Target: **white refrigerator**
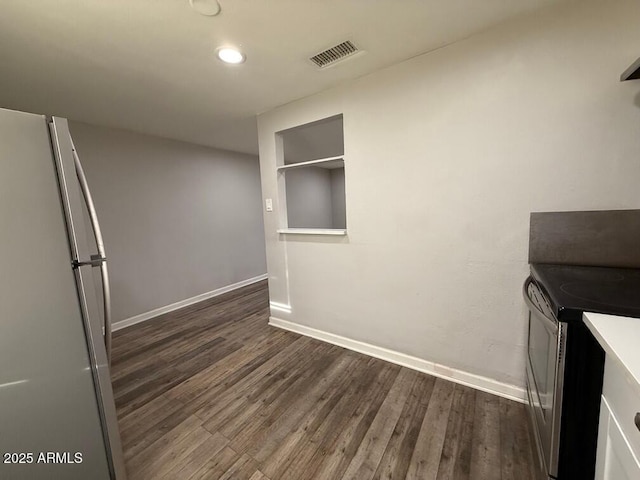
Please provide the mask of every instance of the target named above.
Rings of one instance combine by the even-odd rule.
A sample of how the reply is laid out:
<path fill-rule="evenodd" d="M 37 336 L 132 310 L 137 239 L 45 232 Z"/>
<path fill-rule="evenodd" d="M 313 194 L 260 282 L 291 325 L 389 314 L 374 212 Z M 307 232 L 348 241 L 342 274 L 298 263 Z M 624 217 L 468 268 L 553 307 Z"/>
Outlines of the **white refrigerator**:
<path fill-rule="evenodd" d="M 0 109 L 0 455 L 0 479 L 111 479 L 124 480 L 125 472 L 109 370 L 111 337 L 110 318 L 110 298 L 106 258 L 102 237 L 88 186 L 65 119 Z"/>

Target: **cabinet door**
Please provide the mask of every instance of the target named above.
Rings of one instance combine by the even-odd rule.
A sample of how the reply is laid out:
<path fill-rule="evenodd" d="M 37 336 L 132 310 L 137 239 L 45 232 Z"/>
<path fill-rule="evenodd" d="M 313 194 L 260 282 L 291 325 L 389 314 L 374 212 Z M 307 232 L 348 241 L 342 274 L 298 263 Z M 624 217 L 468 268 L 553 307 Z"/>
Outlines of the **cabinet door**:
<path fill-rule="evenodd" d="M 602 397 L 597 452 L 596 480 L 635 480 L 640 479 L 640 463 L 634 454 L 629 443 L 625 437 L 615 416 L 611 410 L 604 396 Z"/>

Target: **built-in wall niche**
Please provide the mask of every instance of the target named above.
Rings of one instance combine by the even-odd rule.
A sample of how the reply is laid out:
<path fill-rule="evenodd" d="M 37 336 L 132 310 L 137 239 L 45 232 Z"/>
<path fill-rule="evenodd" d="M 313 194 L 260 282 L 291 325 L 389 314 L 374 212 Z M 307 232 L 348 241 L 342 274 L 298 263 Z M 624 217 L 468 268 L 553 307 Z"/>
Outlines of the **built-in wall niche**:
<path fill-rule="evenodd" d="M 287 234 L 313 234 L 346 235 L 345 171 L 343 123 L 342 114 L 331 117 L 276 133 L 278 181 L 281 211 L 279 232 Z"/>

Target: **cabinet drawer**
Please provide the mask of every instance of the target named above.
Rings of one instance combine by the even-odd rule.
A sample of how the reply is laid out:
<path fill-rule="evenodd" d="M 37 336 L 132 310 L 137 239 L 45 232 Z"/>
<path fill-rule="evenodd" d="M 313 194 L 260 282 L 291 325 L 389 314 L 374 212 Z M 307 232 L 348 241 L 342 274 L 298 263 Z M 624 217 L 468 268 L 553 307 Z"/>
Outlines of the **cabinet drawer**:
<path fill-rule="evenodd" d="M 629 442 L 636 457 L 640 457 L 640 430 L 635 423 L 635 418 L 636 414 L 640 413 L 640 394 L 631 382 L 622 366 L 616 360 L 607 355 L 605 365 L 603 395 L 606 399 L 612 411 L 615 415 L 620 425 L 622 431 Z"/>
<path fill-rule="evenodd" d="M 602 400 L 600 416 L 600 428 L 598 438 L 598 443 L 596 471 L 595 480 L 636 480 L 640 478 L 640 464 L 635 456 L 632 452 L 631 447 L 627 439 L 626 439 L 614 414 L 611 410 L 604 396 L 603 395 Z"/>

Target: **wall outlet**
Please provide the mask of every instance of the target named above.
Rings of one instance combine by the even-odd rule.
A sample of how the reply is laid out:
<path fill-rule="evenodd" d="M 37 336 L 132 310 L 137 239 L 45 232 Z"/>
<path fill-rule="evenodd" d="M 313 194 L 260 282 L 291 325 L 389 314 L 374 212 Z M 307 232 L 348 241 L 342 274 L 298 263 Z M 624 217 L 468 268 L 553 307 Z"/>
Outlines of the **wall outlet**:
<path fill-rule="evenodd" d="M 271 198 L 267 198 L 266 200 L 265 198 L 265 207 L 267 212 L 272 212 L 273 210 L 273 203 Z"/>

